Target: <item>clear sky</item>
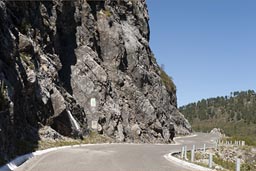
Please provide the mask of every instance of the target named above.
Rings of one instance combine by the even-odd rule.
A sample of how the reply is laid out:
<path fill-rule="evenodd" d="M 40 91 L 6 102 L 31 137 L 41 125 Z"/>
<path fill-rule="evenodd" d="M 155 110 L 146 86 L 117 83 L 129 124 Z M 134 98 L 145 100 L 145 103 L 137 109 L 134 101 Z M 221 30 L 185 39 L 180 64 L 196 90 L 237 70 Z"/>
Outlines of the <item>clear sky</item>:
<path fill-rule="evenodd" d="M 150 17 L 150 42 L 151 48 L 159 64 L 164 64 L 165 70 L 173 79 L 177 87 L 178 106 L 180 106 L 206 98 L 229 95 L 231 92 L 251 89 L 256 90 L 256 0 L 147 0 Z"/>

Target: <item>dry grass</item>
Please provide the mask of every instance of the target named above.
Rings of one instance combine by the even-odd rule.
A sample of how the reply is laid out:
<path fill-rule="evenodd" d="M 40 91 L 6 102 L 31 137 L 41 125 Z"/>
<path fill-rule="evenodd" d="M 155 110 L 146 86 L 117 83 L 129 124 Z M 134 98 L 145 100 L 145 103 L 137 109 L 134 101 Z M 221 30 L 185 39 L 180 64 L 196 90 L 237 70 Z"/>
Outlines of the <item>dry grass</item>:
<path fill-rule="evenodd" d="M 65 140 L 49 141 L 39 141 L 38 146 L 38 150 L 41 150 L 50 148 L 55 147 L 68 146 L 72 145 L 89 144 L 105 143 L 109 143 L 113 142 L 113 140 L 102 135 L 99 135 L 99 134 L 95 132 L 91 132 L 89 135 L 82 140 L 69 139 Z"/>

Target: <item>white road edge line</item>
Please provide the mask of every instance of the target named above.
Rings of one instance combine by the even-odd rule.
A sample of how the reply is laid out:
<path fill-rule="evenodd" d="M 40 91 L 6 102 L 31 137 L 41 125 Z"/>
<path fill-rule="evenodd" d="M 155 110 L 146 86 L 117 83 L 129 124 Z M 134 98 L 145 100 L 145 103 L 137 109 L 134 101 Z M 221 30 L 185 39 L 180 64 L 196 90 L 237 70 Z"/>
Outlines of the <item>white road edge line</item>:
<path fill-rule="evenodd" d="M 196 134 L 191 134 L 193 135 L 183 136 L 175 137 L 174 140 L 183 138 L 196 137 L 198 135 Z"/>
<path fill-rule="evenodd" d="M 178 164 L 180 166 L 185 167 L 191 169 L 193 169 L 197 171 L 214 171 L 214 170 L 201 166 L 191 163 L 187 162 L 183 160 L 181 160 L 173 156 L 174 153 L 179 153 L 177 152 L 174 152 L 164 155 L 164 158 L 169 161 L 173 163 Z"/>
<path fill-rule="evenodd" d="M 193 135 L 183 136 L 175 137 L 173 140 L 175 144 L 173 145 L 181 145 L 181 143 L 176 141 L 177 140 L 183 138 L 187 138 L 199 136 L 196 134 L 191 134 Z"/>

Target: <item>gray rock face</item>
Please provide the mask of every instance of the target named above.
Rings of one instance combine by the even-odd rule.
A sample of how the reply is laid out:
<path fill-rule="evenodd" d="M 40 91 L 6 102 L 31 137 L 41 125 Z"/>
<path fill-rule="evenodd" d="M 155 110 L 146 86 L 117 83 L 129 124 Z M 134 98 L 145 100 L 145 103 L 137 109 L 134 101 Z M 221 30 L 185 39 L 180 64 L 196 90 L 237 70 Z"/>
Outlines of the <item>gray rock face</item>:
<path fill-rule="evenodd" d="M 170 89 L 161 75 L 162 71 L 159 67 L 149 47 L 149 38 L 148 11 L 144 0 L 138 1 L 121 0 L 91 1 L 78 0 L 74 1 L 18 1 L 0 1 L 0 68 L 1 80 L 5 81 L 5 86 L 8 91 L 8 100 L 14 104 L 14 117 L 8 109 L 2 114 L 7 122 L 0 121 L 1 137 L 13 136 L 8 141 L 0 138 L 1 149 L 0 153 L 5 155 L 5 159 L 14 154 L 19 145 L 14 143 L 17 139 L 27 142 L 36 142 L 39 138 L 37 131 L 41 125 L 48 125 L 64 136 L 78 136 L 85 135 L 91 129 L 122 142 L 170 142 L 176 133 L 187 134 L 191 132 L 191 128 L 188 122 L 177 109 L 175 89 Z M 22 132 L 18 130 L 25 127 Z"/>
<path fill-rule="evenodd" d="M 179 133 L 189 133 L 190 127 L 188 123 L 181 114 L 177 111 L 175 103 L 172 103 L 175 92 L 168 92 L 164 84 L 160 75 L 160 70 L 149 47 L 148 13 L 144 1 L 121 1 L 119 2 L 108 1 L 104 2 L 89 2 L 80 9 L 79 14 L 87 13 L 86 17 L 82 17 L 81 25 L 77 34 L 77 44 L 80 45 L 75 51 L 77 63 L 71 67 L 71 85 L 74 96 L 78 103 L 83 106 L 87 115 L 88 124 L 90 128 L 93 122 L 98 122 L 100 128 L 100 132 L 109 136 L 122 140 L 132 141 L 136 138 L 143 142 L 169 142 L 173 134 L 171 130 L 175 130 Z M 88 43 L 92 37 L 97 40 L 97 44 L 91 47 Z M 92 98 L 96 98 L 96 106 L 92 107 L 89 102 Z M 88 14 L 88 9 L 96 9 L 96 12 Z M 132 128 L 136 130 L 138 136 L 134 136 Z M 88 28 L 88 23 L 94 23 L 92 28 Z M 81 34 L 81 32 L 90 34 Z"/>

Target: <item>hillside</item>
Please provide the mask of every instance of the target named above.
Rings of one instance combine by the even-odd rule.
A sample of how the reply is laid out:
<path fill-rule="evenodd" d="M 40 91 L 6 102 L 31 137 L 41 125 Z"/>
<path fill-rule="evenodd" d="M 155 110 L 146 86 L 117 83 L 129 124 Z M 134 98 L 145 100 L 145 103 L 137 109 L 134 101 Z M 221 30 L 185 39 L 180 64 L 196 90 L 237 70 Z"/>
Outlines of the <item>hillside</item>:
<path fill-rule="evenodd" d="M 41 1 L 0 1 L 0 78 L 1 84 L 0 103 L 0 160 L 7 160 L 15 156 L 38 148 L 38 141 L 45 137 L 54 140 L 62 135 L 73 138 L 86 138 L 90 132 L 95 132 L 119 142 L 126 142 L 171 143 L 175 134 L 188 134 L 192 131 L 190 125 L 177 108 L 175 84 L 160 68 L 149 46 L 150 31 L 148 22 L 149 18 L 145 0 L 137 1 L 117 0 L 95 1 L 87 0 L 61 1 L 57 0 Z M 44 132 L 45 128 L 50 128 L 49 132 Z"/>
<path fill-rule="evenodd" d="M 217 127 L 222 128 L 227 135 L 232 136 L 238 138 L 242 138 L 246 140 L 250 144 L 256 145 L 256 93 L 252 90 L 247 90 L 249 91 L 233 92 L 228 96 L 219 97 L 206 99 L 201 100 L 196 103 L 192 103 L 181 107 L 179 109 L 190 122 L 194 131 L 210 131 L 212 128 Z"/>

